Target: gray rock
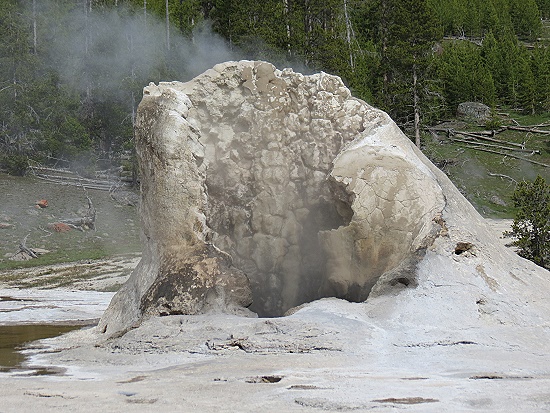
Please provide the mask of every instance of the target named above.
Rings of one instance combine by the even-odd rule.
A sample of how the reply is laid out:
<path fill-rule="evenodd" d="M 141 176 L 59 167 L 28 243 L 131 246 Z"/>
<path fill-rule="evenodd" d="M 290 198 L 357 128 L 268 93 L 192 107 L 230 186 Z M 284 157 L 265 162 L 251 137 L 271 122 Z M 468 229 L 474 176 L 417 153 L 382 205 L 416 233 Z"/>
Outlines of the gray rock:
<path fill-rule="evenodd" d="M 477 102 L 463 102 L 458 105 L 457 112 L 457 117 L 459 118 L 477 121 L 485 121 L 489 119 L 491 115 L 491 109 L 487 105 Z"/>
<path fill-rule="evenodd" d="M 493 195 L 490 199 L 490 201 L 494 204 L 501 206 L 507 206 L 507 204 L 503 199 L 496 195 Z"/>

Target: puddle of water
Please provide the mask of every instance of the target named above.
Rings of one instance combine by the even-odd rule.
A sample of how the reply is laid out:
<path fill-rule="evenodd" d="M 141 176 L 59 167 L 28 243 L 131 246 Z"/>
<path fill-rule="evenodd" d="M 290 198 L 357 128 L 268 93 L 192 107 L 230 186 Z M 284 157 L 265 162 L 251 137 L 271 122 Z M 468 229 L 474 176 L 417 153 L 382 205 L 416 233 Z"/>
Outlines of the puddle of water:
<path fill-rule="evenodd" d="M 33 341 L 57 336 L 62 334 L 82 327 L 83 326 L 65 325 L 15 325 L 13 326 L 0 326 L 0 372 L 6 372 L 21 369 L 21 365 L 25 360 L 25 356 L 19 351 L 23 348 L 25 344 Z"/>

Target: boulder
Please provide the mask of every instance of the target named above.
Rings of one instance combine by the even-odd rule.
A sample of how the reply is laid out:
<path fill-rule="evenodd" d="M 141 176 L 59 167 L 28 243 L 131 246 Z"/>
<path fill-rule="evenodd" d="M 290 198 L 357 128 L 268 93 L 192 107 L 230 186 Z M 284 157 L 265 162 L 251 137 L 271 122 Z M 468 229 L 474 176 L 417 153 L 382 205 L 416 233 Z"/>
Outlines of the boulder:
<path fill-rule="evenodd" d="M 127 330 L 149 316 L 219 312 L 250 315 L 250 310 L 262 316 L 281 316 L 291 308 L 326 296 L 367 303 L 370 312 L 380 318 L 397 317 L 414 323 L 415 316 L 431 325 L 442 313 L 432 314 L 435 305 L 449 306 L 448 296 L 433 287 L 451 282 L 464 286 L 452 293 L 467 308 L 451 307 L 449 315 L 462 322 L 466 317 L 498 316 L 499 321 L 517 317 L 509 306 L 497 307 L 502 298 L 499 289 L 509 281 L 516 286 L 519 275 L 500 267 L 501 262 L 517 262 L 512 253 L 495 247 L 482 219 L 442 172 L 433 166 L 385 113 L 352 96 L 339 78 L 325 73 L 305 76 L 290 69 L 278 70 L 267 62 L 240 61 L 220 64 L 187 83 L 173 82 L 147 85 L 136 116 L 136 144 L 141 176 L 141 212 L 144 251 L 142 260 L 126 284 L 116 294 L 100 322 L 99 330 L 110 336 Z M 418 297 L 403 304 L 404 313 L 394 311 L 397 297 Z M 457 255 L 457 243 L 470 244 L 469 248 Z M 514 307 L 522 300 L 514 297 Z"/>
<path fill-rule="evenodd" d="M 457 116 L 458 118 L 482 122 L 488 120 L 491 116 L 491 111 L 490 107 L 484 104 L 477 102 L 463 102 L 458 105 L 457 112 Z"/>

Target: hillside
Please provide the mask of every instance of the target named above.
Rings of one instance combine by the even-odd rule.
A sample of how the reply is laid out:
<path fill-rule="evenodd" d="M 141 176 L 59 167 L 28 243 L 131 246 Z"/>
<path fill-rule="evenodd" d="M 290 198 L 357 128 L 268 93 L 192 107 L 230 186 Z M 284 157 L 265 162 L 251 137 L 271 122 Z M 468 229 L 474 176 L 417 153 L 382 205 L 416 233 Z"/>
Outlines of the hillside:
<path fill-rule="evenodd" d="M 0 173 L 0 191 L 2 198 L 0 205 L 0 270 L 18 267 L 33 266 L 100 258 L 142 251 L 139 239 L 139 220 L 136 207 L 120 204 L 114 201 L 106 191 L 83 190 L 79 187 L 54 184 L 32 177 L 14 177 Z M 86 196 L 90 197 L 96 210 L 96 228 L 83 230 L 73 229 L 66 232 L 57 232 L 51 226 L 61 220 L 81 217 L 86 214 L 88 206 Z M 45 249 L 49 252 L 29 261 L 11 261 L 10 257 L 19 250 L 19 245 L 26 236 L 26 247 Z M 47 209 L 38 207 L 36 203 L 43 199 L 48 201 Z"/>
<path fill-rule="evenodd" d="M 224 0 L 212 2 L 166 0 L 88 0 L 81 2 L 66 0 L 29 1 L 5 0 L 0 7 L 0 115 L 3 120 L 0 136 L 0 169 L 14 173 L 23 173 L 30 159 L 45 164 L 57 164 L 85 173 L 123 163 L 132 163 L 133 123 L 143 87 L 153 81 L 186 81 L 220 61 L 247 59 L 270 60 L 279 68 L 293 67 L 307 73 L 322 71 L 340 76 L 355 96 L 383 109 L 418 143 L 429 139 L 422 130 L 454 115 L 458 104 L 464 101 L 480 101 L 494 108 L 508 107 L 525 114 L 548 114 L 550 107 L 550 54 L 548 46 L 550 7 L 548 0 L 525 0 L 395 1 L 376 0 L 356 1 L 318 0 L 290 2 L 271 0 L 261 3 Z"/>
<path fill-rule="evenodd" d="M 484 125 L 455 120 L 444 122 L 434 126 L 430 135 L 426 138 L 424 152 L 438 167 L 444 171 L 459 189 L 481 214 L 487 217 L 509 218 L 515 216 L 511 197 L 517 182 L 524 180 L 532 181 L 539 175 L 550 181 L 550 115 L 525 116 L 512 112 L 504 113 L 504 110 L 495 129 L 509 126 L 520 130 L 524 124 L 534 126 L 540 133 L 510 129 L 501 132 L 491 138 L 489 133 L 485 135 L 489 140 L 476 139 L 472 136 L 489 129 Z M 458 132 L 470 133 L 474 135 L 462 135 Z M 446 131 L 451 131 L 451 135 Z"/>

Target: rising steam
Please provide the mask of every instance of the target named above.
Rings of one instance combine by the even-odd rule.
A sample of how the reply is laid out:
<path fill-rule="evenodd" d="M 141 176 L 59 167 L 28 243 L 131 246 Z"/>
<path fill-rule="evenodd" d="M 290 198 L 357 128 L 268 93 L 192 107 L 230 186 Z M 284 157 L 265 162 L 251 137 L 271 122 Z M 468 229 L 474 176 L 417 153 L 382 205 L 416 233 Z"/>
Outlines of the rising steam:
<path fill-rule="evenodd" d="M 190 37 L 183 37 L 172 27 L 170 38 L 170 49 L 166 43 L 166 25 L 150 13 L 146 14 L 141 10 L 134 10 L 121 6 L 117 8 L 99 8 L 89 11 L 82 5 L 63 6 L 54 1 L 39 1 L 37 15 L 38 37 L 37 41 L 39 52 L 47 57 L 52 69 L 58 73 L 62 82 L 83 93 L 95 93 L 107 98 L 114 97 L 131 88 L 139 90 L 151 81 L 174 80 L 187 80 L 220 62 L 241 58 L 237 52 L 230 49 L 224 39 L 212 32 L 208 24 L 203 24 L 194 31 Z"/>

